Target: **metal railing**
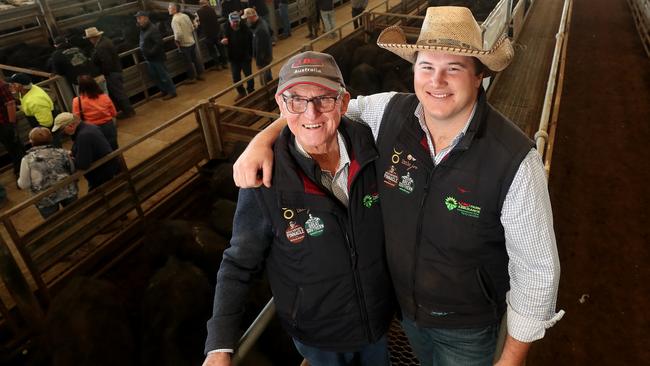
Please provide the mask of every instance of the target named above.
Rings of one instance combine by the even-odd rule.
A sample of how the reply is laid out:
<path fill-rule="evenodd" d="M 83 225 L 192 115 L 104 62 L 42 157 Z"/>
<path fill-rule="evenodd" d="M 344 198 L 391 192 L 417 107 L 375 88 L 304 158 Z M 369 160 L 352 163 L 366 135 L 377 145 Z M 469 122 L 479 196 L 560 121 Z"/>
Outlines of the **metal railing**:
<path fill-rule="evenodd" d="M 627 1 L 632 13 L 634 21 L 645 51 L 648 57 L 650 57 L 650 0 L 627 0 Z"/>
<path fill-rule="evenodd" d="M 550 172 L 550 169 L 557 116 L 560 102 L 563 82 L 563 73 L 565 61 L 566 48 L 568 37 L 570 17 L 572 8 L 573 0 L 565 0 L 561 19 L 558 31 L 556 35 L 556 42 L 547 84 L 546 92 L 538 129 L 534 136 L 537 150 L 544 159 L 544 164 L 547 178 Z M 549 126 L 553 127 L 550 135 L 549 133 Z"/>

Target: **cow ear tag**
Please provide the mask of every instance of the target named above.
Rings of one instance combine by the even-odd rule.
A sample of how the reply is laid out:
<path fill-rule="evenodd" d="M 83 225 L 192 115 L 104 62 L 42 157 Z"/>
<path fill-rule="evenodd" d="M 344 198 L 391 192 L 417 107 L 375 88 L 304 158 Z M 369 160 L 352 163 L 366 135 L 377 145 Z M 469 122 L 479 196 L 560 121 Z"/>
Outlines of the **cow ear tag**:
<path fill-rule="evenodd" d="M 312 216 L 312 214 L 309 214 L 309 218 L 305 223 L 305 229 L 308 235 L 315 237 L 322 235 L 324 231 L 324 226 L 323 222 L 320 218 Z"/>
<path fill-rule="evenodd" d="M 293 221 L 290 221 L 288 226 L 285 232 L 287 238 L 292 244 L 297 244 L 303 241 L 305 237 L 305 231 L 302 226 Z"/>

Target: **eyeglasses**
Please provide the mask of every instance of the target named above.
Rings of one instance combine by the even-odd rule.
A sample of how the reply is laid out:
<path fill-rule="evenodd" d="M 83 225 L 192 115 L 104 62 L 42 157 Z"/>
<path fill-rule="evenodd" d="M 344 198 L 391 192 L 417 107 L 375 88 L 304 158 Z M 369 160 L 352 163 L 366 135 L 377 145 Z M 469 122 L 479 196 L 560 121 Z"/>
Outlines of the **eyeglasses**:
<path fill-rule="evenodd" d="M 296 114 L 304 113 L 307 109 L 309 102 L 313 103 L 314 107 L 318 112 L 323 113 L 331 112 L 335 107 L 337 102 L 341 95 L 333 96 L 319 96 L 311 98 L 306 98 L 295 96 L 289 96 L 281 94 L 289 112 Z"/>

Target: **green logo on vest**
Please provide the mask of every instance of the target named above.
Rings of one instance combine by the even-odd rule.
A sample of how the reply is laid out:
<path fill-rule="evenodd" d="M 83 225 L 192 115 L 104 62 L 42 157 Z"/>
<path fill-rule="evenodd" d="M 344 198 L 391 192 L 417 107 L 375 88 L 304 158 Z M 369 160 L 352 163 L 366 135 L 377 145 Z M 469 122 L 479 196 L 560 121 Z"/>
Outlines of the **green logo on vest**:
<path fill-rule="evenodd" d="M 444 202 L 448 210 L 451 211 L 455 209 L 458 205 L 456 199 L 452 197 L 447 197 Z"/>
<path fill-rule="evenodd" d="M 365 207 L 368 208 L 372 207 L 372 205 L 378 201 L 379 197 L 378 193 L 373 193 L 375 194 L 368 194 L 364 196 L 362 202 Z"/>
<path fill-rule="evenodd" d="M 310 213 L 309 215 L 309 219 L 305 222 L 305 228 L 308 235 L 315 237 L 322 235 L 324 231 L 324 225 L 321 219 L 317 217 L 313 217 Z"/>
<path fill-rule="evenodd" d="M 477 206 L 467 203 L 468 202 L 459 201 L 453 197 L 449 196 L 443 201 L 448 211 L 453 211 L 455 210 L 462 215 L 474 218 L 478 218 L 480 215 L 481 208 Z"/>

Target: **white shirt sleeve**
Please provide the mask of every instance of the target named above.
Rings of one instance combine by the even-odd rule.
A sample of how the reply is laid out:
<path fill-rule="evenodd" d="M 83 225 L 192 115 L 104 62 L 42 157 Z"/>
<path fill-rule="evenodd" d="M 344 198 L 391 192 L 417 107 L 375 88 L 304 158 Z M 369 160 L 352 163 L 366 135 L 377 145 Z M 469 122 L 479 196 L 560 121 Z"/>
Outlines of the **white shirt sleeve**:
<path fill-rule="evenodd" d="M 543 338 L 546 329 L 552 326 L 563 317 L 564 311 L 555 312 L 560 272 L 560 267 L 553 225 L 553 220 L 545 173 L 542 160 L 536 150 L 532 149 L 523 160 L 509 189 L 502 208 L 501 222 L 505 230 L 506 247 L 509 257 L 510 290 L 506 296 L 507 306 L 507 323 L 508 333 L 514 338 L 523 342 L 530 342 Z"/>
<path fill-rule="evenodd" d="M 17 183 L 18 187 L 21 189 L 27 189 L 31 187 L 31 182 L 30 169 L 24 157 L 21 161 L 19 177 Z"/>
<path fill-rule="evenodd" d="M 350 100 L 345 116 L 355 121 L 367 124 L 371 128 L 373 135 L 376 141 L 378 135 L 381 123 L 386 106 L 391 99 L 398 92 L 387 92 L 370 95 L 371 96 L 359 96 L 355 99 Z"/>

